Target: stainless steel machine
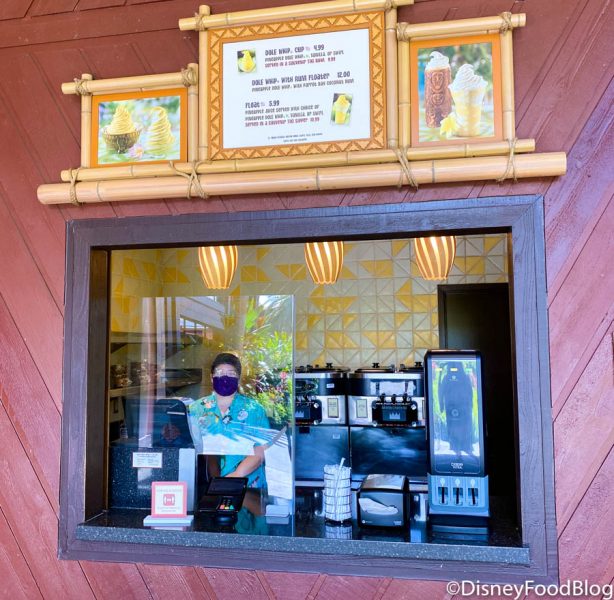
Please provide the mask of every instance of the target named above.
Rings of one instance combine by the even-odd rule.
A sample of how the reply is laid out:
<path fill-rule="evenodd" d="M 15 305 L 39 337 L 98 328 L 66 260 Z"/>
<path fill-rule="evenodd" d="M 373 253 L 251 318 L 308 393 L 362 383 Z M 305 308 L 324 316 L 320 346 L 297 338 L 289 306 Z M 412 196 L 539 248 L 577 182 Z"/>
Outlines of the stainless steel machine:
<path fill-rule="evenodd" d="M 325 464 L 338 464 L 343 457 L 348 465 L 350 461 L 349 436 L 347 424 L 347 367 L 335 367 L 331 362 L 322 367 L 309 365 L 296 367 L 294 381 L 296 435 L 295 440 L 295 482 L 301 485 L 323 485 L 323 469 Z"/>
<path fill-rule="evenodd" d="M 349 416 L 352 476 L 353 481 L 360 482 L 369 474 L 406 475 L 410 481 L 425 482 L 427 471 L 427 450 L 424 406 L 424 373 L 420 362 L 413 367 L 402 366 L 397 370 L 394 365 L 384 367 L 375 362 L 371 367 L 360 368 L 348 375 L 348 412 Z"/>

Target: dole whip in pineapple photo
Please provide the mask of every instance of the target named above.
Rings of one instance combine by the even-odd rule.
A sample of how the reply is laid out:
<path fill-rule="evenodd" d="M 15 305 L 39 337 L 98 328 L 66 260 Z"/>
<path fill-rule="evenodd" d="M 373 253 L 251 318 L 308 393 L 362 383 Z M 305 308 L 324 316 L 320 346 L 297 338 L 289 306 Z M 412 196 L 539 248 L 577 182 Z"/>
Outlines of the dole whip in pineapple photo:
<path fill-rule="evenodd" d="M 334 120 L 334 124 L 344 124 L 348 122 L 349 118 L 349 111 L 351 104 L 351 99 L 348 99 L 345 94 L 340 94 L 333 104 Z"/>
<path fill-rule="evenodd" d="M 425 68 L 425 90 L 424 94 L 425 110 L 425 119 L 427 127 L 431 128 L 440 127 L 442 120 L 452 111 L 452 100 L 449 88 L 451 81 L 451 71 L 448 57 L 437 51 L 430 52 L 430 59 Z"/>
<path fill-rule="evenodd" d="M 113 115 L 110 125 L 104 128 L 102 133 L 106 144 L 112 151 L 121 154 L 126 152 L 137 142 L 141 130 L 134 123 L 130 113 L 123 105 L 119 105 Z"/>
<path fill-rule="evenodd" d="M 148 131 L 146 150 L 147 153 L 155 156 L 165 156 L 172 149 L 175 139 L 171 131 L 171 124 L 168 118 L 167 110 L 162 107 L 158 106 L 152 109 L 153 119 Z"/>
<path fill-rule="evenodd" d="M 453 82 L 449 87 L 454 103 L 454 110 L 457 129 L 456 135 L 463 137 L 472 137 L 480 135 L 481 118 L 484 95 L 488 84 L 485 79 L 475 73 L 473 65 L 465 64 L 458 69 Z"/>

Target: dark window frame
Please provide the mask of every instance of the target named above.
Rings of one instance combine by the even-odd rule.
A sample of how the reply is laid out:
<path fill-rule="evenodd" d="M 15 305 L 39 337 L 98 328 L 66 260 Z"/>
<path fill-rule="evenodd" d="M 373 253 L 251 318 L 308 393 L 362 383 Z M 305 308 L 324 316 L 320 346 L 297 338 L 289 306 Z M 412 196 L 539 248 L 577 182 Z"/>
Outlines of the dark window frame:
<path fill-rule="evenodd" d="M 64 397 L 60 491 L 59 556 L 65 559 L 141 562 L 428 579 L 476 579 L 492 581 L 553 583 L 558 580 L 558 554 L 554 494 L 554 462 L 548 342 L 543 204 L 542 196 L 529 195 L 355 207 L 107 219 L 78 220 L 67 223 L 65 334 L 63 385 Z M 459 558 L 402 558 L 344 553 L 344 539 L 339 547 L 318 546 L 317 541 L 293 538 L 297 552 L 286 541 L 275 552 L 274 537 L 253 538 L 247 551 L 230 542 L 235 536 L 190 533 L 192 541 L 170 535 L 164 542 L 153 531 L 119 530 L 110 538 L 90 527 L 86 534 L 82 523 L 103 510 L 106 491 L 104 471 L 106 376 L 110 250 L 124 248 L 190 246 L 232 241 L 244 244 L 298 242 L 321 239 L 347 239 L 406 238 L 439 232 L 460 233 L 508 232 L 512 243 L 513 257 L 509 264 L 515 347 L 524 350 L 515 356 L 522 535 L 524 560 L 507 560 L 487 547 L 469 549 Z"/>

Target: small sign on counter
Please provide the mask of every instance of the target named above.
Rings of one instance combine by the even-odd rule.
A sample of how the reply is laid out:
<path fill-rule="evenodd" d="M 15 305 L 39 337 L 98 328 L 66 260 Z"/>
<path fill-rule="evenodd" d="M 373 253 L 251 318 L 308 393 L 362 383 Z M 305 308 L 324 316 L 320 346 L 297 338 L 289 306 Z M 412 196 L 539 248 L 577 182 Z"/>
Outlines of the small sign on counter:
<path fill-rule="evenodd" d="M 132 468 L 162 468 L 162 452 L 134 452 L 132 455 Z"/>

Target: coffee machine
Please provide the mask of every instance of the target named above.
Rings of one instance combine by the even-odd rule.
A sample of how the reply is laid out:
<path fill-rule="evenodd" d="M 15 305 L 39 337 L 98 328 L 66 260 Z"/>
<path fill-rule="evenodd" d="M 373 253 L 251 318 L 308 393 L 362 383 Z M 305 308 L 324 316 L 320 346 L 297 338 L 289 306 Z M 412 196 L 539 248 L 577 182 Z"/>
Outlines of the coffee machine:
<path fill-rule="evenodd" d="M 425 357 L 425 376 L 428 417 L 430 463 L 428 479 L 429 493 L 429 511 L 434 529 L 453 532 L 456 528 L 460 531 L 474 528 L 476 533 L 481 533 L 489 515 L 488 477 L 485 469 L 484 424 L 482 390 L 481 356 L 478 351 L 456 350 L 429 350 Z"/>
<path fill-rule="evenodd" d="M 394 365 L 384 367 L 375 362 L 371 367 L 360 368 L 348 375 L 348 407 L 349 415 L 352 476 L 353 482 L 357 484 L 370 474 L 406 475 L 411 482 L 426 483 L 427 454 L 424 404 L 424 374 L 420 362 L 413 367 L 401 366 L 398 371 Z"/>
<path fill-rule="evenodd" d="M 328 362 L 325 366 L 311 365 L 296 367 L 294 381 L 296 435 L 295 440 L 295 482 L 301 485 L 322 485 L 324 464 L 338 464 L 343 457 L 349 465 L 349 436 L 347 424 L 347 376 L 348 368 L 335 366 Z"/>

